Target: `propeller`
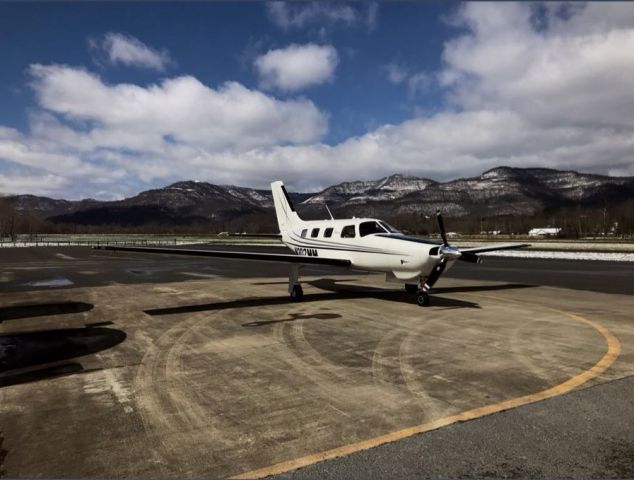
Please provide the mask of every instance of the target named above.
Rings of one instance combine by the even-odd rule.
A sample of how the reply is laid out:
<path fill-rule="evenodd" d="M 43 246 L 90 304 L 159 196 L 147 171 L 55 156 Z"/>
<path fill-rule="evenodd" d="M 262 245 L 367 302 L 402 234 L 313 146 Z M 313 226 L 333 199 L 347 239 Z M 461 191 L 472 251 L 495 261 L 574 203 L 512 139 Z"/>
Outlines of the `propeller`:
<path fill-rule="evenodd" d="M 437 220 L 441 236 L 443 241 L 443 245 L 445 246 L 449 246 L 446 235 L 444 225 L 443 219 L 440 210 L 437 210 L 436 213 Z"/>
<path fill-rule="evenodd" d="M 446 234 L 445 230 L 444 223 L 440 210 L 437 210 L 436 215 L 439 228 L 440 232 L 443 242 L 439 249 L 439 253 L 442 259 L 459 259 L 463 254 L 456 248 L 449 245 Z"/>
<path fill-rule="evenodd" d="M 468 252 L 462 252 L 458 249 L 450 245 L 449 245 L 446 234 L 443 219 L 440 210 L 437 210 L 436 215 L 440 232 L 443 242 L 443 243 L 439 248 L 439 253 L 442 258 L 456 259 L 472 263 L 480 263 L 481 259 L 476 254 Z"/>
<path fill-rule="evenodd" d="M 437 210 L 436 214 L 438 225 L 443 242 L 443 243 L 438 249 L 438 253 L 441 258 L 430 274 L 423 288 L 425 292 L 429 291 L 440 277 L 444 271 L 449 260 L 460 260 L 472 263 L 479 263 L 480 259 L 477 255 L 469 252 L 462 252 L 448 243 L 443 220 L 440 210 Z"/>
<path fill-rule="evenodd" d="M 445 270 L 447 262 L 447 260 L 444 256 L 440 261 L 434 268 L 427 279 L 423 287 L 423 292 L 428 292 L 433 286 Z"/>

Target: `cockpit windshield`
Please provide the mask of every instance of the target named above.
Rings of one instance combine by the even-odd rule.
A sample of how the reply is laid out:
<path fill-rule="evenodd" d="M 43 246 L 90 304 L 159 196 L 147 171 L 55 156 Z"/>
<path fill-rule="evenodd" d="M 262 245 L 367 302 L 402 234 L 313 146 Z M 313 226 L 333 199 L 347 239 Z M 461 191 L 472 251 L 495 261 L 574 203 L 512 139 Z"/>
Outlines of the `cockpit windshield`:
<path fill-rule="evenodd" d="M 379 221 L 380 225 L 384 228 L 390 233 L 401 234 L 402 232 L 397 229 L 389 224 L 383 221 Z"/>
<path fill-rule="evenodd" d="M 372 234 L 383 233 L 387 233 L 387 230 L 383 227 L 376 221 L 366 221 L 368 222 L 363 222 L 359 224 L 359 232 L 361 237 Z"/>

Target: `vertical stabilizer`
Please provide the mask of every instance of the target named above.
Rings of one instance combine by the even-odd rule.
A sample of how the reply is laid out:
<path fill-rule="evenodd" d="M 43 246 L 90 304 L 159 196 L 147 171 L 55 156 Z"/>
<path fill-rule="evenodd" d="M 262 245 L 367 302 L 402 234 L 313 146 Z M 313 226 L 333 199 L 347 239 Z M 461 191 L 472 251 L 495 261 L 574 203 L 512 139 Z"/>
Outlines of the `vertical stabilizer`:
<path fill-rule="evenodd" d="M 300 217 L 298 216 L 290 199 L 282 181 L 276 181 L 270 184 L 277 218 L 280 231 L 283 235 L 287 231 L 298 225 L 301 221 Z"/>

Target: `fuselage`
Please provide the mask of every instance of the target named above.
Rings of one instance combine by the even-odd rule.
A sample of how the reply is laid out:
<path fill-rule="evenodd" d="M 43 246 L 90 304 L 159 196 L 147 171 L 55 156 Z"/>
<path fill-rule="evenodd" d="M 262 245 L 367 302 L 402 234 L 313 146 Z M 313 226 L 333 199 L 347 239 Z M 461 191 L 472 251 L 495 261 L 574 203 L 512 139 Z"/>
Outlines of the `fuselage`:
<path fill-rule="evenodd" d="M 317 256 L 349 260 L 353 268 L 370 271 L 387 273 L 388 279 L 405 282 L 427 277 L 431 271 L 440 261 L 439 250 L 441 243 L 405 235 L 381 220 L 369 218 L 354 218 L 313 221 L 301 221 L 282 233 L 282 240 L 286 246 L 298 255 Z M 455 262 L 451 261 L 447 264 L 448 268 Z"/>

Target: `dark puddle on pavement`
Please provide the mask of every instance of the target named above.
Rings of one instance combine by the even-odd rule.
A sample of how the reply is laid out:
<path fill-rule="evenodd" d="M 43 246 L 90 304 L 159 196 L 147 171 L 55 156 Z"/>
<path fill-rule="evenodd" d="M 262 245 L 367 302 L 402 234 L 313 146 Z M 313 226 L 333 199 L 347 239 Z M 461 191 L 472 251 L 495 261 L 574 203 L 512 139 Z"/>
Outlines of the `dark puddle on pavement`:
<path fill-rule="evenodd" d="M 153 271 L 149 270 L 131 269 L 127 269 L 126 272 L 134 275 L 141 276 L 147 276 L 152 275 Z"/>
<path fill-rule="evenodd" d="M 291 322 L 298 320 L 305 320 L 316 319 L 323 320 L 340 318 L 343 317 L 339 314 L 329 313 L 305 314 L 292 314 L 292 312 L 289 316 L 290 318 L 285 319 L 262 321 L 255 321 L 246 323 L 241 326 L 246 327 L 257 327 L 271 324 Z"/>
<path fill-rule="evenodd" d="M 24 304 L 0 308 L 0 323 L 6 320 L 12 320 L 26 318 L 64 314 L 85 312 L 93 309 L 94 305 L 89 303 L 69 301 L 69 302 L 34 304 Z"/>
<path fill-rule="evenodd" d="M 109 328 L 95 327 L 93 328 L 83 328 L 61 329 L 8 334 L 0 336 L 0 372 L 50 363 L 96 353 L 113 347 L 124 341 L 126 337 L 125 331 Z"/>

